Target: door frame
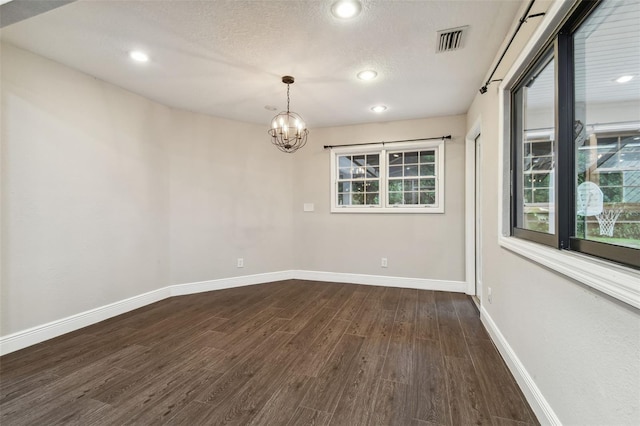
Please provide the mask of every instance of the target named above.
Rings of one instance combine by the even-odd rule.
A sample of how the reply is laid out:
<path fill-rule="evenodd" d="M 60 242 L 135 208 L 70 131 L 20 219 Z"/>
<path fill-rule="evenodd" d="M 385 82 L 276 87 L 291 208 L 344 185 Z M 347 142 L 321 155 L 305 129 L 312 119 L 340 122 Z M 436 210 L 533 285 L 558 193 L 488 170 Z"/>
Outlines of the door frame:
<path fill-rule="evenodd" d="M 478 117 L 467 133 L 465 140 L 465 280 L 467 284 L 467 289 L 466 294 L 470 295 L 474 295 L 481 299 L 482 293 L 481 285 L 476 291 L 476 224 L 480 217 L 476 218 L 476 138 L 481 135 L 482 125 L 481 117 Z"/>

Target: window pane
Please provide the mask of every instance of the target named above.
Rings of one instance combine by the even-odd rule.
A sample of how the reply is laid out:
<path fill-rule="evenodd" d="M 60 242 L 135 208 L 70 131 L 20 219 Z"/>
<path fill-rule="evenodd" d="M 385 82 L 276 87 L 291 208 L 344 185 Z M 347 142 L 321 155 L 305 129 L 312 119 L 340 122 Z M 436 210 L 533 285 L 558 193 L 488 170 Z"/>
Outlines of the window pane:
<path fill-rule="evenodd" d="M 433 151 L 424 151 L 420 152 L 420 162 L 423 163 L 432 162 L 430 163 L 435 162 L 435 152 Z"/>
<path fill-rule="evenodd" d="M 339 171 L 339 179 L 350 179 L 351 177 L 351 168 L 340 168 Z"/>
<path fill-rule="evenodd" d="M 348 194 L 338 194 L 338 205 L 350 205 L 350 195 Z"/>
<path fill-rule="evenodd" d="M 366 184 L 366 192 L 378 192 L 379 190 L 379 181 L 368 181 Z"/>
<path fill-rule="evenodd" d="M 352 184 L 352 192 L 356 192 L 361 193 L 359 192 L 364 192 L 365 182 L 363 181 L 353 181 Z"/>
<path fill-rule="evenodd" d="M 622 2 L 605 1 L 585 20 L 573 35 L 574 50 L 575 96 L 574 120 L 575 132 L 574 149 L 576 208 L 574 235 L 578 238 L 640 249 L 640 126 L 638 112 L 640 108 L 640 59 L 637 42 L 640 38 L 640 0 L 630 0 Z"/>
<path fill-rule="evenodd" d="M 390 192 L 389 195 L 389 204 L 392 205 L 402 204 L 403 200 L 403 197 L 402 193 L 394 192 Z"/>
<path fill-rule="evenodd" d="M 427 205 L 431 204 L 435 204 L 435 192 L 431 191 L 427 191 L 429 192 L 421 192 L 420 195 L 420 204 L 427 204 Z"/>
<path fill-rule="evenodd" d="M 377 167 L 368 167 L 367 170 L 367 178 L 375 178 L 379 177 L 379 167 L 375 166 Z"/>
<path fill-rule="evenodd" d="M 514 123 L 516 144 L 515 150 L 519 158 L 515 165 L 517 194 L 515 194 L 514 207 L 516 211 L 516 227 L 523 229 L 553 234 L 555 230 L 555 207 L 554 202 L 555 138 L 555 63 L 553 57 L 547 56 L 527 77 L 522 86 L 516 89 L 514 107 L 516 111 L 516 118 Z"/>
<path fill-rule="evenodd" d="M 389 177 L 402 177 L 403 175 L 403 166 L 389 166 Z"/>
<path fill-rule="evenodd" d="M 352 204 L 355 205 L 363 205 L 364 203 L 364 194 L 352 194 Z"/>
<path fill-rule="evenodd" d="M 418 176 L 418 165 L 408 165 L 410 166 L 405 166 L 405 171 L 404 175 L 407 176 Z"/>
<path fill-rule="evenodd" d="M 404 154 L 404 163 L 407 164 L 417 164 L 418 162 L 418 152 L 407 152 L 405 153 Z"/>
<path fill-rule="evenodd" d="M 379 166 L 379 154 L 371 154 L 366 156 L 366 162 L 368 166 Z"/>
<path fill-rule="evenodd" d="M 366 196 L 366 204 L 369 205 L 378 205 L 379 203 L 379 194 L 377 193 L 367 193 Z"/>
<path fill-rule="evenodd" d="M 418 199 L 418 193 L 416 192 L 405 192 L 404 195 L 404 204 L 407 205 L 415 205 L 419 204 Z"/>
<path fill-rule="evenodd" d="M 339 156 L 338 159 L 338 163 L 340 168 L 342 168 L 351 167 L 352 163 L 351 162 L 351 157 L 349 156 Z"/>
<path fill-rule="evenodd" d="M 435 179 L 421 179 L 420 182 L 420 189 L 435 189 Z"/>
<path fill-rule="evenodd" d="M 351 183 L 349 182 L 339 182 L 338 185 L 338 192 L 349 192 L 351 187 Z"/>
<path fill-rule="evenodd" d="M 403 181 L 401 180 L 390 180 L 388 186 L 389 191 L 403 191 Z"/>
<path fill-rule="evenodd" d="M 389 154 L 389 164 L 392 165 L 398 165 L 403 163 L 403 157 L 402 153 L 392 153 L 394 154 Z"/>
<path fill-rule="evenodd" d="M 420 175 L 423 176 L 434 176 L 435 174 L 435 165 L 421 165 L 420 168 Z"/>

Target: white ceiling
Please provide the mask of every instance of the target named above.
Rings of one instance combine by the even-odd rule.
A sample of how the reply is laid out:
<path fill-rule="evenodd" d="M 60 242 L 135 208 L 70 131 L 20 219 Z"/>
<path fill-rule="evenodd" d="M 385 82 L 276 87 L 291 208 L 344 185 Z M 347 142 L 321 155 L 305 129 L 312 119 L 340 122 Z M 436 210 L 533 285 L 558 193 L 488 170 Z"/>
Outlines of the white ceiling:
<path fill-rule="evenodd" d="M 317 127 L 440 116 L 466 113 L 520 9 L 520 0 L 460 1 L 363 1 L 362 14 L 350 21 L 335 19 L 330 12 L 332 1 L 302 1 L 80 0 L 7 26 L 0 31 L 1 39 L 169 106 L 248 122 L 267 123 L 276 112 L 265 110 L 267 104 L 286 110 L 286 87 L 280 80 L 282 75 L 293 75 L 297 82 L 291 86 L 291 110 L 302 115 L 310 128 Z M 437 30 L 469 25 L 463 49 L 436 54 Z M 152 59 L 146 64 L 133 63 L 127 56 L 131 49 L 143 49 Z M 373 68 L 380 74 L 376 80 L 365 82 L 356 79 L 356 72 Z M 384 103 L 389 109 L 382 114 L 372 113 L 370 107 Z"/>

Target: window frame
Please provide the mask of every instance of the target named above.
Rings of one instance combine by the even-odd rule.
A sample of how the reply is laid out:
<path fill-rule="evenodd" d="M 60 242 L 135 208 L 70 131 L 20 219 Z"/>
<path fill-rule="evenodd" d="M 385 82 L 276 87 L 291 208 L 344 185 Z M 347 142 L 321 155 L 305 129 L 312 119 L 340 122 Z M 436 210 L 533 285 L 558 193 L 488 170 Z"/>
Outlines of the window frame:
<path fill-rule="evenodd" d="M 511 143 L 510 147 L 511 157 L 511 195 L 509 200 L 510 212 L 510 235 L 519 238 L 561 249 L 566 249 L 601 258 L 635 268 L 640 268 L 640 250 L 634 248 L 579 238 L 575 234 L 576 223 L 575 210 L 575 193 L 574 124 L 574 72 L 573 37 L 584 21 L 595 11 L 601 2 L 585 2 L 578 5 L 569 13 L 557 32 L 551 34 L 547 42 L 540 47 L 535 57 L 529 61 L 529 65 L 522 68 L 513 84 L 509 84 Z M 555 159 L 554 175 L 555 181 L 554 199 L 555 219 L 555 234 L 550 234 L 524 229 L 517 226 L 519 213 L 518 202 L 519 180 L 524 178 L 517 173 L 516 165 L 522 160 L 522 141 L 518 135 L 523 112 L 517 105 L 517 94 L 534 71 L 544 66 L 550 59 L 555 61 L 555 149 L 554 153 Z"/>
<path fill-rule="evenodd" d="M 425 140 L 413 142 L 404 142 L 389 144 L 366 144 L 331 148 L 331 213 L 402 213 L 423 214 L 444 213 L 445 193 L 445 140 Z M 435 150 L 435 180 L 436 202 L 432 205 L 388 205 L 389 194 L 388 185 L 389 180 L 388 171 L 388 154 L 409 152 L 418 150 Z M 338 205 L 338 165 L 338 157 L 344 155 L 370 155 L 379 154 L 380 171 L 379 182 L 379 197 L 380 205 Z M 419 175 L 415 179 L 422 179 Z"/>
<path fill-rule="evenodd" d="M 498 227 L 497 231 L 498 243 L 501 248 L 539 265 L 587 287 L 594 289 L 615 300 L 640 310 L 640 271 L 630 267 L 571 250 L 558 250 L 557 248 L 513 236 L 511 232 L 511 217 L 510 198 L 512 186 L 511 157 L 511 92 L 521 73 L 526 72 L 528 65 L 535 61 L 540 52 L 549 45 L 548 42 L 581 2 L 577 0 L 553 0 L 541 22 L 533 32 L 497 87 L 498 117 L 498 181 L 497 185 L 498 195 Z"/>

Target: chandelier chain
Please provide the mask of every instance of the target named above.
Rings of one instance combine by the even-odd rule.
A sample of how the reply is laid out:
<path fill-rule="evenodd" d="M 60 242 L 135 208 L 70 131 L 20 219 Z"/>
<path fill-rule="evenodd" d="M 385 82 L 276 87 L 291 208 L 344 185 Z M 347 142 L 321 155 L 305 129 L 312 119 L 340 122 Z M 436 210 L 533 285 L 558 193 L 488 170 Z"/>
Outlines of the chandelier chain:
<path fill-rule="evenodd" d="M 287 113 L 289 113 L 290 107 L 289 108 L 290 102 L 290 84 L 287 84 Z"/>

